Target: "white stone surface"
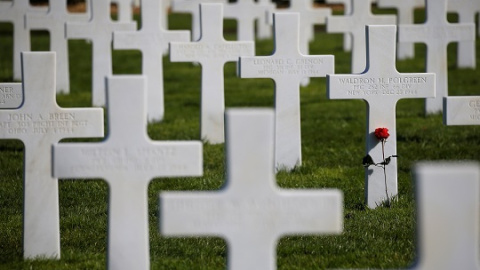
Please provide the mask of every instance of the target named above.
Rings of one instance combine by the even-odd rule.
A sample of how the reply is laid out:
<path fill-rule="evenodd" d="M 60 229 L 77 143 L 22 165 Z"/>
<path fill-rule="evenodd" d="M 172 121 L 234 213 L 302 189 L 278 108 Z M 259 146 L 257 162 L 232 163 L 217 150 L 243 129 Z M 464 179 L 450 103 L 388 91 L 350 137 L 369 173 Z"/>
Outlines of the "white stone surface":
<path fill-rule="evenodd" d="M 108 246 L 107 263 L 108 269 L 123 269 L 127 270 L 138 269 L 149 269 L 148 195 L 147 191 L 149 183 L 153 178 L 160 177 L 195 176 L 202 176 L 202 143 L 193 141 L 186 142 L 176 141 L 152 141 L 147 135 L 145 78 L 138 76 L 116 76 L 108 79 L 108 137 L 101 143 L 62 143 L 54 146 L 54 176 L 60 178 L 102 178 L 109 183 L 108 238 Z"/>
<path fill-rule="evenodd" d="M 396 121 L 396 104 L 400 99 L 409 98 L 423 98 L 435 96 L 435 75 L 424 73 L 399 73 L 396 69 L 395 60 L 396 26 L 388 26 L 367 26 L 368 36 L 367 42 L 368 56 L 366 68 L 362 74 L 342 75 L 327 75 L 327 91 L 329 99 L 364 99 L 367 104 L 367 132 L 366 153 L 372 157 L 375 163 L 380 163 L 383 159 L 381 142 L 375 137 L 374 132 L 376 128 L 388 128 L 390 136 L 385 144 L 385 157 L 397 154 Z M 374 208 L 387 199 L 383 167 L 371 166 L 365 170 L 365 182 L 366 202 L 370 208 Z M 387 186 L 389 198 L 398 194 L 397 173 L 397 158 L 392 158 L 390 163 L 386 167 Z"/>
<path fill-rule="evenodd" d="M 474 40 L 475 32 L 475 25 L 471 24 L 449 23 L 446 18 L 447 0 L 426 0 L 426 22 L 422 24 L 404 25 L 400 25 L 398 31 L 398 37 L 400 42 L 420 42 L 425 43 L 427 47 L 426 66 L 426 72 L 436 73 L 436 99 L 426 99 L 426 113 L 429 114 L 442 112 L 443 101 L 443 97 L 448 96 L 448 73 L 447 50 L 447 45 L 452 42 Z"/>
<path fill-rule="evenodd" d="M 349 15 L 342 15 L 332 16 L 327 18 L 327 32 L 332 33 L 350 33 L 353 39 L 352 56 L 352 73 L 360 73 L 365 69 L 366 59 L 366 42 L 365 25 L 396 25 L 396 16 L 390 15 L 374 15 L 371 11 L 371 4 L 372 0 L 353 0 L 352 13 Z"/>
<path fill-rule="evenodd" d="M 13 24 L 13 80 L 21 80 L 22 76 L 21 69 L 21 52 L 26 51 L 30 51 L 30 31 L 25 26 L 25 15 L 28 13 L 46 13 L 48 8 L 42 7 L 32 7 L 29 0 L 12 0 L 14 1 L 4 2 L 0 1 L 0 22 L 8 22 Z"/>
<path fill-rule="evenodd" d="M 58 0 L 56 1 L 51 1 L 47 13 L 27 13 L 25 20 L 27 29 L 36 30 L 47 30 L 50 35 L 50 51 L 56 52 L 57 63 L 56 80 L 57 93 L 70 93 L 69 59 L 68 52 L 68 44 L 65 33 L 65 24 L 68 22 L 87 22 L 90 18 L 90 13 L 69 13 L 67 9 L 67 0 Z M 88 7 L 91 4 L 87 4 Z"/>
<path fill-rule="evenodd" d="M 300 115 L 300 95 L 299 91 L 301 81 L 306 77 L 324 77 L 328 74 L 334 73 L 334 55 L 304 55 L 299 50 L 299 36 L 300 30 L 299 15 L 296 13 L 274 13 L 274 28 L 275 50 L 273 55 L 269 56 L 240 57 L 240 76 L 243 78 L 270 78 L 274 80 L 275 84 L 275 165 L 278 170 L 284 169 L 289 170 L 301 165 L 301 138 Z"/>
<path fill-rule="evenodd" d="M 414 9 L 419 8 L 425 7 L 425 0 L 404 0 L 400 1 L 396 0 L 378 0 L 377 6 L 381 8 L 393 8 L 397 10 L 397 25 L 401 25 L 405 24 L 409 25 L 414 23 Z M 412 58 L 415 56 L 414 43 L 406 42 L 398 42 L 397 47 L 397 58 L 402 60 Z"/>
<path fill-rule="evenodd" d="M 271 270 L 276 269 L 276 248 L 278 239 L 282 236 L 292 234 L 340 234 L 343 229 L 343 196 L 340 190 L 284 190 L 276 186 L 274 170 L 274 111 L 263 109 L 239 109 L 226 111 L 226 132 L 227 136 L 226 151 L 226 184 L 222 190 L 206 192 L 160 192 L 160 232 L 166 236 L 218 236 L 226 239 L 228 247 L 227 269 L 236 270 Z"/>
<path fill-rule="evenodd" d="M 0 121 L 1 125 L 0 134 L 0 139 L 17 139 L 22 141 L 24 145 L 24 227 L 23 235 L 24 257 L 31 258 L 42 256 L 49 258 L 60 258 L 60 253 L 59 211 L 58 198 L 58 180 L 52 177 L 52 167 L 51 150 L 52 144 L 56 143 L 65 138 L 103 137 L 103 110 L 99 108 L 61 108 L 56 104 L 55 75 L 55 54 L 51 52 L 22 52 L 22 58 L 24 101 L 20 109 L 8 110 L 0 110 Z"/>
<path fill-rule="evenodd" d="M 276 5 L 271 1 L 273 0 L 257 0 L 257 4 L 258 3 L 263 6 L 266 6 L 267 11 L 264 15 L 264 19 L 261 20 L 257 22 L 257 38 L 260 39 L 268 39 L 272 37 L 273 33 L 272 28 L 272 24 L 268 19 L 269 14 L 273 14 L 274 13 L 276 9 Z"/>
<path fill-rule="evenodd" d="M 23 97 L 22 84 L 20 83 L 0 83 L 0 109 L 12 109 L 20 107 L 23 101 Z"/>
<path fill-rule="evenodd" d="M 450 12 L 456 12 L 459 16 L 459 23 L 471 23 L 475 24 L 475 19 L 476 15 L 480 13 L 480 0 L 448 0 L 447 3 L 447 10 Z M 457 66 L 461 68 L 476 68 L 476 49 L 475 40 L 471 41 L 459 41 L 457 48 Z M 479 18 L 479 24 L 480 22 L 480 16 Z"/>
<path fill-rule="evenodd" d="M 133 32 L 126 31 L 114 32 L 114 49 L 139 49 L 142 53 L 142 72 L 146 77 L 148 81 L 147 90 L 147 109 L 148 121 L 159 121 L 163 119 L 164 115 L 164 94 L 163 71 L 163 53 L 168 50 L 169 42 L 188 42 L 191 34 L 187 31 L 170 31 L 165 29 L 162 24 L 165 16 L 162 2 L 158 0 L 142 0 L 141 11 L 142 28 L 140 30 Z"/>
<path fill-rule="evenodd" d="M 237 22 L 237 40 L 244 41 L 255 41 L 255 22 L 260 25 L 260 22 L 265 22 L 267 18 L 268 11 L 271 10 L 272 5 L 266 5 L 256 1 L 252 0 L 237 0 L 236 2 L 228 3 L 224 4 L 224 19 L 235 19 Z"/>
<path fill-rule="evenodd" d="M 352 0 L 326 0 L 326 3 L 333 4 L 342 4 L 344 9 L 344 15 L 350 15 L 352 12 Z M 343 48 L 345 52 L 351 51 L 352 45 L 352 37 L 350 33 L 345 33 L 344 35 L 343 44 Z"/>
<path fill-rule="evenodd" d="M 416 165 L 414 169 L 417 209 L 417 248 L 418 260 L 412 269 L 425 270 L 435 269 L 439 270 L 460 269 L 479 269 L 479 244 L 480 196 L 480 166 L 476 163 L 456 163 L 440 162 L 434 163 L 424 162 Z"/>
<path fill-rule="evenodd" d="M 172 5 L 172 11 L 179 13 L 191 13 L 191 24 L 192 22 L 191 35 L 192 33 L 191 40 L 194 41 L 198 41 L 201 37 L 200 9 L 200 3 L 216 3 L 225 4 L 228 2 L 225 0 L 173 0 Z"/>
<path fill-rule="evenodd" d="M 91 8 L 92 17 L 88 22 L 84 23 L 75 22 L 67 23 L 66 28 L 66 34 L 68 39 L 87 39 L 92 41 L 92 100 L 93 106 L 104 106 L 106 101 L 105 86 L 105 78 L 113 74 L 112 67 L 112 53 L 113 31 L 132 31 L 136 30 L 136 23 L 125 23 L 112 21 L 110 14 L 110 0 L 107 1 L 93 1 Z"/>
<path fill-rule="evenodd" d="M 286 12 L 295 12 L 299 13 L 300 19 L 300 52 L 304 54 L 309 54 L 309 42 L 314 40 L 314 25 L 326 25 L 326 18 L 332 14 L 331 8 L 321 7 L 314 7 L 314 0 L 298 0 L 294 1 L 291 1 L 289 8 L 278 10 L 277 9 L 277 13 Z"/>
<path fill-rule="evenodd" d="M 201 138 L 213 144 L 224 143 L 224 112 L 225 108 L 224 101 L 224 66 L 226 62 L 237 62 L 240 56 L 253 56 L 255 48 L 253 41 L 226 41 L 223 37 L 223 19 L 222 4 L 208 3 L 206 4 L 201 4 L 201 20 L 202 30 L 201 39 L 196 42 L 171 42 L 170 49 L 170 60 L 173 62 L 193 62 L 200 63 L 202 67 L 201 92 Z"/>
<path fill-rule="evenodd" d="M 117 21 L 120 22 L 128 23 L 129 22 L 133 22 L 133 7 L 134 5 L 133 0 L 108 0 L 117 5 Z"/>
<path fill-rule="evenodd" d="M 444 107 L 443 120 L 445 125 L 480 125 L 480 96 L 451 96 L 449 97 L 444 97 Z"/>

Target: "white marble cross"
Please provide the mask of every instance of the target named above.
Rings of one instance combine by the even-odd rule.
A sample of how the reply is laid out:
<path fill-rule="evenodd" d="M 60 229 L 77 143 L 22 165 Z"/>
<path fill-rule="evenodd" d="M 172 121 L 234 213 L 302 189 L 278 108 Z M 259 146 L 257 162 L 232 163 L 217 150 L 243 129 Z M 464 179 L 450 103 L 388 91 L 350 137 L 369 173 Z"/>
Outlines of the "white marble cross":
<path fill-rule="evenodd" d="M 62 143 L 54 146 L 54 176 L 60 178 L 86 178 L 91 179 L 101 178 L 108 182 L 109 186 L 108 235 L 108 248 L 107 261 L 108 269 L 149 269 L 148 194 L 148 185 L 152 179 L 158 177 L 201 176 L 203 172 L 202 167 L 202 142 L 160 141 L 152 141 L 147 134 L 145 77 L 136 76 L 116 76 L 107 79 L 108 89 L 108 137 L 102 143 Z"/>
<path fill-rule="evenodd" d="M 166 236 L 218 236 L 226 239 L 228 247 L 227 268 L 231 270 L 276 270 L 276 248 L 278 239 L 282 236 L 292 234 L 340 234 L 343 228 L 343 196 L 340 190 L 283 190 L 278 188 L 275 181 L 273 145 L 274 127 L 273 111 L 265 109 L 231 109 L 226 112 L 226 132 L 227 136 L 226 149 L 226 182 L 223 190 L 206 192 L 160 192 L 160 233 Z"/>
<path fill-rule="evenodd" d="M 114 32 L 114 49 L 139 49 L 142 53 L 142 72 L 146 77 L 148 81 L 147 89 L 147 109 L 148 121 L 159 121 L 163 119 L 164 113 L 164 95 L 163 72 L 163 52 L 168 50 L 169 42 L 188 42 L 191 34 L 187 31 L 173 31 L 165 30 L 162 24 L 165 15 L 161 0 L 142 0 L 141 11 L 142 27 L 140 30 L 133 32 L 124 31 Z"/>
<path fill-rule="evenodd" d="M 20 108 L 12 110 L 0 110 L 0 139 L 17 139 L 22 141 L 24 145 L 24 231 L 23 235 L 24 245 L 24 258 L 31 258 L 42 256 L 49 258 L 60 258 L 60 242 L 58 192 L 58 182 L 52 175 L 52 165 L 51 152 L 52 144 L 56 143 L 65 138 L 103 137 L 103 110 L 99 108 L 61 108 L 56 104 L 55 75 L 55 52 L 22 52 L 22 61 L 24 101 Z"/>
<path fill-rule="evenodd" d="M 70 93 L 70 87 L 69 63 L 68 50 L 68 42 L 65 33 L 65 24 L 68 22 L 87 22 L 90 18 L 90 13 L 69 13 L 67 9 L 67 0 L 58 0 L 56 1 L 52 1 L 49 5 L 49 9 L 47 13 L 28 13 L 26 16 L 26 28 L 34 30 L 40 30 L 47 29 L 50 34 L 50 51 L 56 52 L 57 63 L 56 80 L 57 93 Z"/>
<path fill-rule="evenodd" d="M 327 17 L 327 32 L 332 33 L 350 33 L 353 39 L 352 56 L 352 73 L 361 73 L 365 68 L 366 58 L 365 51 L 366 53 L 365 45 L 366 47 L 365 26 L 368 25 L 396 25 L 396 17 L 391 15 L 375 15 L 371 13 L 371 4 L 372 0 L 352 0 L 352 13 L 349 15 Z"/>
<path fill-rule="evenodd" d="M 320 7 L 313 8 L 314 2 L 313 0 L 296 0 L 294 1 L 290 1 L 290 5 L 289 8 L 278 10 L 277 13 L 284 12 L 295 12 L 299 13 L 300 19 L 300 52 L 304 54 L 309 54 L 309 42 L 314 40 L 314 25 L 325 25 L 327 17 L 331 16 L 332 13 L 330 8 Z M 272 19 L 271 15 L 269 19 Z"/>
<path fill-rule="evenodd" d="M 115 22 L 111 20 L 110 11 L 110 0 L 106 1 L 92 1 L 91 10 L 92 18 L 86 23 L 79 23 L 71 22 L 66 24 L 66 34 L 68 39 L 87 39 L 92 40 L 92 45 L 93 49 L 92 54 L 92 102 L 94 106 L 104 106 L 106 101 L 105 90 L 105 78 L 113 74 L 112 67 L 112 53 L 111 49 L 114 31 L 132 31 L 136 30 L 136 23 L 127 23 Z"/>
<path fill-rule="evenodd" d="M 394 0 L 378 0 L 377 6 L 381 8 L 395 8 L 397 11 L 397 25 L 412 24 L 414 23 L 414 12 L 415 8 L 420 8 L 425 6 L 425 0 L 400 0 L 402 1 Z M 398 42 L 397 47 L 397 59 L 402 59 L 414 58 L 415 52 L 414 47 L 414 43 L 406 42 Z"/>
<path fill-rule="evenodd" d="M 22 75 L 21 72 L 21 52 L 26 51 L 30 51 L 30 31 L 25 26 L 25 15 L 28 13 L 46 13 L 48 8 L 42 7 L 32 7 L 29 0 L 11 0 L 13 1 L 6 2 L 0 1 L 0 22 L 9 22 L 13 24 L 13 80 L 21 80 Z"/>
<path fill-rule="evenodd" d="M 238 0 L 232 3 L 228 3 L 224 5 L 224 19 L 233 19 L 237 20 L 237 40 L 244 41 L 255 41 L 255 21 L 258 24 L 262 24 L 259 22 L 265 22 L 267 18 L 268 11 L 272 11 L 271 10 L 272 5 L 266 5 L 256 1 L 252 0 Z"/>
<path fill-rule="evenodd" d="M 191 13 L 191 21 L 192 25 L 191 30 L 191 41 L 198 41 L 201 37 L 201 33 L 200 10 L 200 3 L 215 3 L 226 4 L 227 0 L 173 0 L 172 5 L 172 11 L 179 13 Z"/>
<path fill-rule="evenodd" d="M 398 37 L 400 42 L 421 42 L 427 44 L 426 67 L 426 71 L 431 72 L 436 74 L 436 99 L 426 99 L 426 114 L 437 113 L 442 112 L 443 97 L 448 96 L 448 74 L 447 51 L 447 45 L 452 42 L 461 41 L 474 40 L 475 34 L 475 25 L 471 24 L 449 23 L 446 18 L 447 12 L 447 0 L 426 0 L 426 21 L 424 24 L 400 25 L 398 29 Z"/>
<path fill-rule="evenodd" d="M 444 102 L 443 106 L 444 111 L 443 116 L 443 121 L 445 125 L 480 125 L 480 96 L 451 96 L 447 97 L 444 97 Z"/>
<path fill-rule="evenodd" d="M 448 0 L 447 3 L 447 10 L 450 12 L 454 12 L 458 13 L 459 17 L 459 23 L 475 23 L 475 19 L 476 15 L 480 13 L 480 0 Z M 457 66 L 463 68 L 476 68 L 476 45 L 475 39 L 472 41 L 459 41 L 457 48 Z M 479 18 L 479 24 L 480 22 L 480 16 Z"/>
<path fill-rule="evenodd" d="M 111 2 L 116 4 L 117 6 L 117 21 L 120 22 L 128 23 L 129 22 L 133 22 L 133 4 L 134 6 L 133 0 L 111 0 Z M 159 0 L 157 1 L 162 1 L 163 3 L 163 0 Z"/>
<path fill-rule="evenodd" d="M 350 15 L 352 12 L 352 0 L 326 0 L 326 3 L 333 4 L 341 4 L 343 5 L 344 15 Z M 350 33 L 345 33 L 343 39 L 343 50 L 347 52 L 352 50 L 352 37 Z"/>
<path fill-rule="evenodd" d="M 11 109 L 20 107 L 23 101 L 22 83 L 0 83 L 0 109 Z"/>
<path fill-rule="evenodd" d="M 395 61 L 396 26 L 367 26 L 367 53 L 368 57 L 365 70 L 362 74 L 342 75 L 327 75 L 327 91 L 329 99 L 364 99 L 367 103 L 367 132 L 366 153 L 372 157 L 375 163 L 383 162 L 382 144 L 374 134 L 375 128 L 388 128 L 390 135 L 385 144 L 385 157 L 397 154 L 395 107 L 398 100 L 405 98 L 423 98 L 435 96 L 435 75 L 424 73 L 400 73 L 396 70 Z M 373 165 L 365 169 L 366 197 L 367 204 L 371 208 L 375 208 L 388 198 L 397 195 L 397 158 L 392 158 L 390 163 L 386 167 L 386 176 L 382 168 Z"/>
<path fill-rule="evenodd" d="M 459 163 L 437 162 L 421 162 L 414 167 L 417 209 L 417 252 L 418 256 L 416 264 L 411 269 L 425 270 L 438 269 L 480 269 L 479 262 L 479 249 L 478 242 L 479 238 L 480 202 L 480 167 L 478 163 L 469 162 Z"/>
<path fill-rule="evenodd" d="M 301 81 L 306 77 L 325 77 L 327 74 L 334 73 L 334 59 L 333 55 L 303 55 L 299 50 L 299 15 L 296 13 L 274 13 L 274 28 L 275 50 L 274 54 L 270 56 L 240 57 L 240 76 L 243 78 L 272 78 L 275 82 L 275 165 L 278 170 L 284 169 L 289 170 L 301 165 L 301 136 L 300 113 L 300 95 L 299 91 Z"/>
<path fill-rule="evenodd" d="M 257 22 L 257 38 L 260 39 L 268 39 L 272 37 L 272 25 L 267 16 L 274 13 L 276 9 L 276 5 L 271 1 L 273 0 L 257 0 L 257 4 L 258 3 L 263 6 L 266 6 L 267 11 L 263 19 Z"/>
<path fill-rule="evenodd" d="M 199 62 L 202 66 L 201 93 L 201 139 L 204 139 L 213 144 L 224 142 L 224 71 L 223 73 L 225 62 L 236 62 L 240 56 L 253 56 L 255 50 L 253 41 L 226 41 L 223 37 L 223 19 L 222 4 L 206 3 L 208 4 L 201 4 L 201 20 L 202 30 L 201 39 L 196 42 L 170 42 L 170 58 L 172 62 Z"/>

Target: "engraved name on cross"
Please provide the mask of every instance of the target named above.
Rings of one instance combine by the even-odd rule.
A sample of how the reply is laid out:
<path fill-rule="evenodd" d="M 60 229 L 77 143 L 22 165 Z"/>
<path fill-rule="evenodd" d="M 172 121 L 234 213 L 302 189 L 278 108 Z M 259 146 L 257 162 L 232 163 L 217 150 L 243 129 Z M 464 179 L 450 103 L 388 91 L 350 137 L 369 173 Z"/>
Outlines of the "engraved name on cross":
<path fill-rule="evenodd" d="M 201 90 L 201 139 L 204 139 L 213 144 L 224 142 L 224 66 L 226 62 L 237 62 L 240 56 L 254 56 L 254 45 L 253 41 L 226 41 L 223 37 L 223 13 L 221 4 L 209 4 L 201 4 L 201 17 L 202 34 L 200 39 L 196 42 L 170 42 L 170 58 L 172 62 L 196 62 L 200 63 L 202 67 Z"/>
<path fill-rule="evenodd" d="M 108 269 L 149 269 L 148 196 L 147 192 L 149 183 L 154 177 L 200 176 L 202 172 L 202 142 L 160 141 L 152 141 L 147 134 L 145 78 L 138 76 L 116 76 L 108 79 L 108 137 L 101 143 L 63 143 L 54 146 L 54 176 L 60 178 L 102 178 L 109 183 L 108 240 Z"/>
<path fill-rule="evenodd" d="M 329 99 L 364 99 L 367 103 L 367 116 L 366 153 L 372 157 L 375 163 L 379 163 L 383 160 L 382 149 L 382 143 L 375 137 L 374 132 L 376 128 L 388 128 L 390 134 L 385 145 L 385 157 L 396 154 L 396 118 L 395 113 L 396 103 L 402 98 L 423 98 L 435 96 L 435 75 L 423 73 L 399 73 L 395 68 L 396 26 L 367 26 L 367 64 L 364 72 L 360 74 L 342 75 L 327 75 L 327 91 Z M 392 158 L 390 163 L 386 167 L 386 175 L 381 167 L 371 166 L 365 169 L 365 195 L 367 204 L 371 208 L 375 208 L 389 197 L 397 195 L 397 158 Z"/>
<path fill-rule="evenodd" d="M 23 97 L 22 84 L 20 83 L 0 83 L 0 109 L 12 109 L 20 107 L 20 106 L 23 102 Z"/>
<path fill-rule="evenodd" d="M 290 170 L 297 166 L 301 166 L 301 136 L 300 113 L 300 83 L 304 77 L 324 77 L 330 73 L 334 73 L 334 57 L 331 55 L 303 55 L 299 50 L 299 15 L 296 13 L 274 13 L 274 28 L 275 50 L 273 55 L 269 56 L 241 57 L 239 62 L 240 68 L 240 76 L 243 78 L 272 78 L 275 82 L 275 164 L 278 170 L 283 169 Z"/>
<path fill-rule="evenodd" d="M 475 36 L 475 25 L 471 23 L 470 24 L 450 23 L 446 19 L 447 11 L 447 0 L 426 0 L 426 23 L 417 25 L 400 25 L 398 28 L 398 37 L 400 42 L 421 42 L 427 44 L 426 67 L 426 71 L 431 72 L 436 74 L 436 97 L 433 99 L 427 99 L 425 111 L 429 114 L 442 112 L 443 102 L 443 97 L 448 96 L 448 74 L 447 51 L 447 45 L 452 42 L 474 40 Z"/>
<path fill-rule="evenodd" d="M 60 258 L 60 233 L 59 226 L 58 181 L 52 175 L 52 165 L 51 152 L 52 144 L 56 143 L 65 138 L 103 137 L 103 110 L 99 108 L 61 108 L 56 104 L 55 73 L 55 52 L 22 52 L 22 58 L 24 101 L 20 109 L 8 110 L 0 110 L 0 139 L 17 139 L 22 141 L 24 145 L 24 232 L 23 236 L 24 246 L 24 258 L 31 258 L 42 256 L 49 258 Z"/>
<path fill-rule="evenodd" d="M 112 67 L 112 51 L 111 49 L 114 31 L 119 31 L 128 30 L 132 31 L 136 30 L 136 23 L 122 23 L 112 21 L 110 14 L 110 1 L 92 1 L 91 10 L 92 17 L 88 22 L 84 23 L 69 22 L 66 26 L 66 34 L 68 39 L 87 39 L 92 40 L 93 45 L 92 58 L 92 102 L 94 106 L 104 106 L 106 101 L 105 86 L 105 78 L 113 74 Z"/>
<path fill-rule="evenodd" d="M 202 192 L 160 192 L 160 233 L 167 236 L 217 236 L 226 238 L 228 245 L 227 269 L 236 270 L 271 270 L 276 269 L 275 251 L 278 239 L 282 236 L 289 234 L 340 234 L 343 228 L 343 197 L 340 190 L 281 190 L 276 185 L 274 169 L 274 149 L 273 144 L 274 130 L 273 111 L 265 109 L 235 109 L 226 112 L 226 186 L 220 191 Z"/>
<path fill-rule="evenodd" d="M 448 97 L 444 97 L 444 105 L 443 121 L 445 125 L 480 125 L 480 96 L 450 96 Z"/>
<path fill-rule="evenodd" d="M 148 121 L 159 121 L 163 119 L 164 113 L 164 94 L 163 71 L 163 52 L 168 50 L 169 42 L 175 41 L 180 42 L 188 42 L 191 34 L 187 31 L 172 31 L 166 30 L 162 24 L 166 15 L 161 1 L 157 0 L 142 0 L 141 11 L 142 21 L 142 25 L 141 29 L 135 32 L 122 31 L 118 32 L 114 32 L 114 49 L 139 49 L 142 53 L 142 72 L 146 77 L 148 81 L 147 89 L 147 109 Z"/>

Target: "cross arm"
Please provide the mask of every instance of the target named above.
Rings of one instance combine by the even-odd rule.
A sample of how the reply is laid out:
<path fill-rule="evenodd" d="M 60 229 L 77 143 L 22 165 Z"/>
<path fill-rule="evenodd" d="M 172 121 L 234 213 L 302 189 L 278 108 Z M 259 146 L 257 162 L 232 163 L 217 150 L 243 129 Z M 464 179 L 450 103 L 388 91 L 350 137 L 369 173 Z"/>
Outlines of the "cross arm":
<path fill-rule="evenodd" d="M 89 23 L 69 22 L 67 23 L 66 24 L 66 37 L 70 39 L 84 39 L 91 38 L 93 35 L 93 31 L 92 27 Z"/>

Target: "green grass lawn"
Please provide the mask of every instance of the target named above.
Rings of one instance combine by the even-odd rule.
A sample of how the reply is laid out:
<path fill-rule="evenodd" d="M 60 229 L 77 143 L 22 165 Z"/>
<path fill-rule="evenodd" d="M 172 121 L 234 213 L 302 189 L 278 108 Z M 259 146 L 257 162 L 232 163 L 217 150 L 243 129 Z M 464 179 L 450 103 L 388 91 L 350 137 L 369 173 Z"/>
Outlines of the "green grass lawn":
<path fill-rule="evenodd" d="M 380 207 L 375 210 L 367 209 L 364 203 L 364 169 L 361 164 L 365 151 L 366 103 L 359 100 L 327 100 L 325 78 L 312 78 L 310 86 L 301 88 L 302 140 L 303 166 L 289 173 L 281 172 L 277 174 L 277 184 L 284 189 L 308 189 L 337 188 L 344 192 L 344 232 L 339 236 L 286 236 L 280 239 L 276 249 L 278 269 L 370 268 L 396 268 L 409 266 L 415 259 L 415 200 L 411 169 L 413 164 L 422 160 L 480 160 L 480 126 L 447 127 L 443 125 L 441 115 L 424 117 L 424 100 L 408 99 L 400 101 L 397 106 L 397 125 L 399 176 L 399 197 L 391 208 Z M 23 145 L 20 141 L 0 140 L 0 269 L 104 269 L 106 264 L 107 209 L 108 185 L 102 180 L 61 180 L 59 186 L 61 241 L 61 260 L 23 260 L 22 250 L 23 158 Z M 224 146 L 204 144 L 204 177 L 157 179 L 152 181 L 149 188 L 150 251 L 152 269 L 225 269 L 228 250 L 225 240 L 218 238 L 174 238 L 161 236 L 158 231 L 158 193 L 167 190 L 219 190 L 224 183 Z M 165 57 L 164 68 L 166 112 L 164 122 L 148 125 L 148 133 L 153 140 L 199 140 L 200 67 L 187 63 L 172 63 Z M 225 66 L 225 85 L 226 107 L 273 107 L 273 81 L 265 79 L 241 79 L 236 77 L 235 64 L 230 63 Z M 80 40 L 70 40 L 71 94 L 57 96 L 58 103 L 65 107 L 91 107 L 91 45 Z M 449 95 L 480 95 L 480 70 L 455 69 L 456 44 L 449 45 Z M 342 51 L 342 34 L 324 34 L 324 28 L 318 28 L 315 40 L 311 45 L 311 54 L 335 54 L 335 73 L 350 73 L 350 54 Z M 11 35 L 12 27 L 3 23 L 0 27 L 0 81 L 12 81 L 11 58 L 12 44 Z M 114 51 L 114 74 L 141 74 L 141 54 L 137 51 Z M 425 46 L 416 45 L 416 59 L 397 62 L 397 69 L 402 72 L 424 72 Z M 32 50 L 45 50 L 48 46 L 48 34 L 44 32 L 33 32 Z M 172 29 L 189 29 L 189 16 L 170 15 L 170 24 Z M 269 55 L 274 47 L 271 39 L 256 43 L 257 55 Z M 225 27 L 226 39 L 233 40 L 235 23 L 227 21 Z M 477 40 L 477 61 L 480 66 L 480 44 Z"/>

